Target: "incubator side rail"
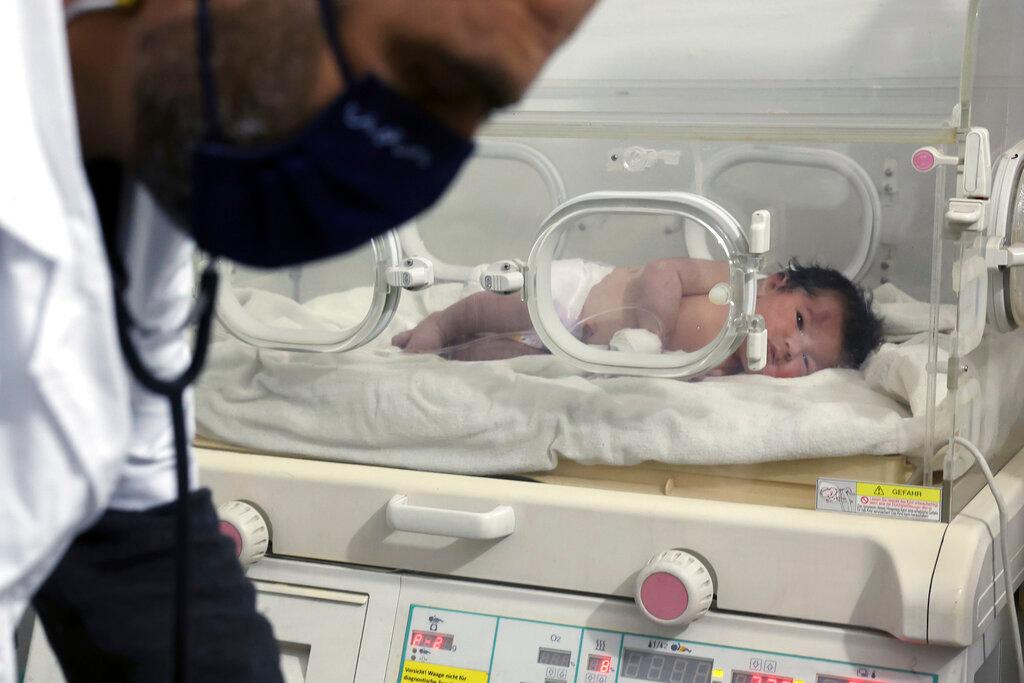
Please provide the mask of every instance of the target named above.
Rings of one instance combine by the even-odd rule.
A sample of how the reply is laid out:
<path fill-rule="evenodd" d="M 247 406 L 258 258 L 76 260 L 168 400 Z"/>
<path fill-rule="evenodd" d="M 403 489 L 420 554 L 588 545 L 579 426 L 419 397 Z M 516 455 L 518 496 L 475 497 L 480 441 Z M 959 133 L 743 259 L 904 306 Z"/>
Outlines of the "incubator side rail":
<path fill-rule="evenodd" d="M 902 456 L 862 455 L 739 465 L 676 465 L 659 462 L 649 462 L 634 466 L 585 465 L 564 459 L 552 471 L 532 473 L 528 477 L 550 484 L 595 488 L 717 501 L 724 501 L 812 510 L 816 507 L 817 478 L 892 483 L 911 483 L 914 467 Z"/>

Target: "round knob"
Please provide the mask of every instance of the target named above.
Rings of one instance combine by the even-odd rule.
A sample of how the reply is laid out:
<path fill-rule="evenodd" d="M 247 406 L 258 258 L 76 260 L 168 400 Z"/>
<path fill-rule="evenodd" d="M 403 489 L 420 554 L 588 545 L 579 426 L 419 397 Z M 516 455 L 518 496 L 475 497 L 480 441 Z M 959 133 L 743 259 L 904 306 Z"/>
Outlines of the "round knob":
<path fill-rule="evenodd" d="M 653 150 L 649 150 L 639 147 L 630 147 L 623 152 L 622 159 L 622 165 L 625 170 L 631 172 L 639 172 L 644 170 L 651 165 Z"/>
<path fill-rule="evenodd" d="M 711 575 L 704 563 L 690 553 L 680 550 L 669 550 L 654 556 L 640 572 L 636 579 L 635 598 L 636 604 L 645 615 L 659 624 L 676 625 L 687 624 L 702 616 L 709 610 L 714 594 L 714 588 Z"/>
<path fill-rule="evenodd" d="M 236 555 L 244 568 L 257 562 L 265 556 L 270 540 L 269 526 L 261 513 L 253 505 L 237 500 L 222 505 L 217 509 L 220 518 L 219 531 L 234 542 Z"/>

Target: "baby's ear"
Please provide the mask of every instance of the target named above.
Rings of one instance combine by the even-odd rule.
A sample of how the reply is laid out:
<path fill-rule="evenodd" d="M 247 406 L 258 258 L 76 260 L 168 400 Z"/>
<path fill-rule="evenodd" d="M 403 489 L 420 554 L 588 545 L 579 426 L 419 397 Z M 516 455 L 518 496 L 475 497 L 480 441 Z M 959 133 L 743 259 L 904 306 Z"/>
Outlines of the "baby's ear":
<path fill-rule="evenodd" d="M 775 272 L 762 279 L 759 283 L 759 291 L 762 293 L 771 292 L 785 287 L 788 282 L 788 275 L 784 272 Z"/>

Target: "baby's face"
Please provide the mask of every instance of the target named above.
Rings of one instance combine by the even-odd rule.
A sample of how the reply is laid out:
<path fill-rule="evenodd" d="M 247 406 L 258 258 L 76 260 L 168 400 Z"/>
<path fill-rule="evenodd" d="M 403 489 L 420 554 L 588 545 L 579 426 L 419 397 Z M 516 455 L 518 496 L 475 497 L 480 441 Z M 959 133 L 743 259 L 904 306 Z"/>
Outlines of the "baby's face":
<path fill-rule="evenodd" d="M 767 280 L 757 298 L 756 312 L 764 317 L 768 334 L 768 362 L 761 374 L 786 378 L 804 376 L 822 369 L 837 367 L 841 359 L 843 311 L 841 300 L 832 293 L 822 293 L 812 297 L 800 287 L 787 291 L 782 289 L 778 280 L 773 283 Z"/>

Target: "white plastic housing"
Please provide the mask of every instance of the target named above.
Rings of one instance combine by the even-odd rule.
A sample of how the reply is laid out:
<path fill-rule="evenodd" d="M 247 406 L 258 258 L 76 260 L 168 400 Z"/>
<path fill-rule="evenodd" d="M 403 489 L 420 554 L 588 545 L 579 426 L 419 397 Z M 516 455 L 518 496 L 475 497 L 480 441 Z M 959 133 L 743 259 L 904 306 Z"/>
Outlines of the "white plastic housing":
<path fill-rule="evenodd" d="M 1021 248 L 1024 237 L 1024 140 L 1000 155 L 996 166 L 991 198 L 986 216 L 986 230 L 988 237 L 984 253 L 987 263 L 992 270 L 989 275 L 990 309 L 989 319 L 994 323 L 999 331 L 1006 332 L 1015 329 L 1024 318 L 1022 276 L 1021 269 L 1017 267 L 1024 258 L 1024 252 Z"/>
<path fill-rule="evenodd" d="M 394 530 L 422 534 L 479 540 L 491 540 L 498 539 L 511 535 L 515 529 L 515 511 L 507 505 L 499 505 L 486 512 L 473 512 L 443 508 L 410 505 L 406 495 L 397 494 L 387 503 L 386 516 L 388 523 Z"/>
<path fill-rule="evenodd" d="M 758 210 L 753 213 L 748 237 L 750 253 L 755 254 L 763 254 L 768 252 L 771 247 L 771 216 L 769 211 L 765 210 Z"/>
<path fill-rule="evenodd" d="M 391 267 L 386 270 L 387 283 L 391 286 L 415 291 L 431 286 L 434 282 L 434 271 L 432 262 L 428 259 L 421 257 L 409 257 L 404 259 L 401 265 Z"/>
<path fill-rule="evenodd" d="M 967 197 L 973 198 L 986 199 L 990 196 L 991 186 L 991 156 L 989 132 L 986 128 L 974 127 L 965 135 L 964 169 L 963 173 L 964 191 Z"/>
<path fill-rule="evenodd" d="M 768 336 L 767 329 L 748 333 L 746 349 L 747 359 L 747 369 L 752 372 L 758 372 L 766 368 L 767 358 Z"/>
<path fill-rule="evenodd" d="M 514 261 L 506 260 L 490 265 L 480 276 L 480 285 L 484 290 L 501 294 L 508 294 L 522 290 L 524 286 L 524 277 L 521 266 Z"/>

